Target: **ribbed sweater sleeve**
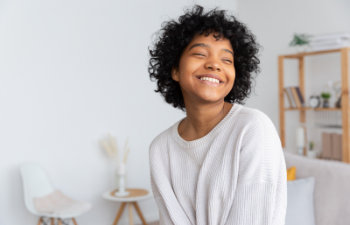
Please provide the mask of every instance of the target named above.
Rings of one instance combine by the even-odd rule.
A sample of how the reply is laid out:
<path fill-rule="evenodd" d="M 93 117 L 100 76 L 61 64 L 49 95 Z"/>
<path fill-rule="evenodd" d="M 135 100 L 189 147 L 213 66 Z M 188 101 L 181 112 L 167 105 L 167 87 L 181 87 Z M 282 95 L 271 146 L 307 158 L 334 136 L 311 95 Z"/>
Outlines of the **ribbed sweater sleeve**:
<path fill-rule="evenodd" d="M 283 152 L 279 138 L 275 128 L 269 118 L 265 114 L 260 114 L 250 124 L 247 128 L 243 136 L 239 162 L 239 174 L 235 196 L 230 214 L 228 219 L 227 224 L 262 225 L 284 225 L 287 205 L 287 188 L 286 167 Z"/>
<path fill-rule="evenodd" d="M 166 154 L 159 154 L 160 152 L 159 146 L 164 146 L 158 142 L 158 146 L 151 145 L 150 156 L 152 162 L 150 164 L 151 168 L 151 183 L 153 194 L 158 206 L 160 219 L 160 224 L 169 225 L 186 224 L 190 224 L 182 208 L 175 195 L 169 178 L 170 174 L 168 169 L 169 167 L 169 160 Z M 166 142 L 166 139 L 161 139 L 161 137 L 158 141 Z M 167 149 L 162 149 L 165 151 Z"/>

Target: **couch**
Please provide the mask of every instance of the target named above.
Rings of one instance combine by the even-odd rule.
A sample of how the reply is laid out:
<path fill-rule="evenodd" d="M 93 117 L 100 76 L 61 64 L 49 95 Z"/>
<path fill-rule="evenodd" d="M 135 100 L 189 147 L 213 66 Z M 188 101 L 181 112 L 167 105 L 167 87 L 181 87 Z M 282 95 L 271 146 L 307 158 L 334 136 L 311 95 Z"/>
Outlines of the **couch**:
<path fill-rule="evenodd" d="M 296 180 L 309 177 L 314 177 L 314 209 L 315 225 L 350 225 L 350 165 L 348 164 L 336 161 L 309 158 L 284 151 L 287 169 L 295 165 L 296 169 Z"/>

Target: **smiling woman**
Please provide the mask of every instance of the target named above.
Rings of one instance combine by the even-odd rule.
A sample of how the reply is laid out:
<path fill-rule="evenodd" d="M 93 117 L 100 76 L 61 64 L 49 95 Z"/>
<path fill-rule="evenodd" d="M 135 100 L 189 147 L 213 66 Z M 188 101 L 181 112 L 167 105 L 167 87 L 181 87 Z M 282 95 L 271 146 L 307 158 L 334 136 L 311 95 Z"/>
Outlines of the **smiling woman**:
<path fill-rule="evenodd" d="M 253 36 L 246 27 L 232 16 L 227 16 L 225 11 L 215 9 L 204 14 L 202 6 L 195 6 L 192 11 L 188 11 L 176 21 L 170 21 L 166 23 L 159 38 L 150 52 L 151 56 L 149 69 L 150 77 L 157 81 L 157 92 L 161 93 L 167 102 L 186 112 L 186 117 L 174 124 L 155 138 L 150 147 L 150 161 L 152 189 L 159 209 L 160 225 L 190 225 L 284 225 L 286 209 L 286 169 L 281 144 L 275 128 L 270 119 L 261 111 L 246 107 L 241 104 L 250 93 L 252 76 L 258 69 L 259 61 L 257 57 L 258 48 Z"/>
<path fill-rule="evenodd" d="M 156 92 L 160 92 L 167 102 L 178 108 L 185 110 L 185 105 L 179 83 L 173 80 L 171 74 L 173 69 L 179 69 L 180 59 L 187 50 L 199 50 L 195 47 L 203 47 L 201 52 L 193 52 L 198 57 L 206 57 L 204 50 L 207 49 L 203 43 L 194 43 L 194 37 L 199 35 L 204 36 L 213 36 L 216 40 L 225 39 L 229 44 L 226 51 L 231 51 L 231 57 L 225 60 L 232 61 L 236 73 L 235 82 L 233 87 L 229 94 L 225 96 L 225 102 L 232 102 L 243 103 L 246 98 L 250 94 L 253 74 L 259 71 L 259 59 L 257 58 L 258 50 L 258 45 L 255 40 L 254 36 L 241 22 L 237 21 L 235 17 L 226 15 L 224 10 L 213 10 L 205 14 L 202 7 L 198 6 L 179 17 L 179 22 L 172 20 L 164 24 L 163 28 L 161 29 L 159 38 L 155 43 L 154 47 L 150 49 L 150 58 L 148 71 L 151 79 L 157 81 L 157 87 Z M 195 44 L 193 47 L 190 43 Z"/>
<path fill-rule="evenodd" d="M 224 99 L 229 93 L 233 87 L 235 76 L 235 70 L 233 62 L 233 52 L 231 44 L 229 40 L 225 38 L 216 38 L 215 34 L 211 34 L 207 36 L 203 35 L 196 35 L 185 50 L 181 56 L 178 68 L 173 68 L 172 75 L 173 80 L 178 82 L 181 88 L 185 106 L 189 106 L 195 104 L 195 102 L 216 102 Z"/>

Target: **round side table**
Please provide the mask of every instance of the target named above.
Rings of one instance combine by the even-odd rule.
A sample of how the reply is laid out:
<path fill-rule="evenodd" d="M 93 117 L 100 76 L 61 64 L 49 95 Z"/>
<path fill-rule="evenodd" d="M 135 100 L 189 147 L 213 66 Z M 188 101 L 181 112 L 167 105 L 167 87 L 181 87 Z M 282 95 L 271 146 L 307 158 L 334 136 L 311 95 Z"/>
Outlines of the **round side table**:
<path fill-rule="evenodd" d="M 129 213 L 129 225 L 133 225 L 132 205 L 135 209 L 138 215 L 141 220 L 143 225 L 147 225 L 146 221 L 144 218 L 140 208 L 138 205 L 137 201 L 143 200 L 151 197 L 151 195 L 149 191 L 145 189 L 141 189 L 129 188 L 125 190 L 130 193 L 129 194 L 129 195 L 121 197 L 115 195 L 116 191 L 118 190 L 109 191 L 105 192 L 102 196 L 104 199 L 117 202 L 121 202 L 121 205 L 114 220 L 113 225 L 117 225 L 118 222 L 124 210 L 126 205 L 128 205 Z"/>

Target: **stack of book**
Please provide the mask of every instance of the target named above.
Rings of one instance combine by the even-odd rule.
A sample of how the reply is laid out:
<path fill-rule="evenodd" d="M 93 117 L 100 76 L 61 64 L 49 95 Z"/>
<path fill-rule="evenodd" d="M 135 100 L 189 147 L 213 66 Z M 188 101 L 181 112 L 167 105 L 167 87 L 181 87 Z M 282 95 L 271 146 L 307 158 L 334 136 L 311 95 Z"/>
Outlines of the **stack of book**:
<path fill-rule="evenodd" d="M 323 132 L 322 135 L 322 149 L 321 158 L 326 159 L 337 160 L 342 161 L 342 134 L 335 133 L 331 133 Z"/>
<path fill-rule="evenodd" d="M 346 32 L 348 33 L 338 33 L 330 34 L 316 35 L 310 38 L 310 42 L 309 44 L 311 48 L 313 51 L 317 51 L 333 49 L 341 48 L 350 46 L 350 33 Z"/>
<path fill-rule="evenodd" d="M 285 96 L 287 97 L 290 109 L 291 108 L 298 108 L 305 107 L 305 101 L 303 96 L 301 92 L 299 87 L 297 86 L 292 86 L 288 87 L 285 87 L 284 90 Z"/>

